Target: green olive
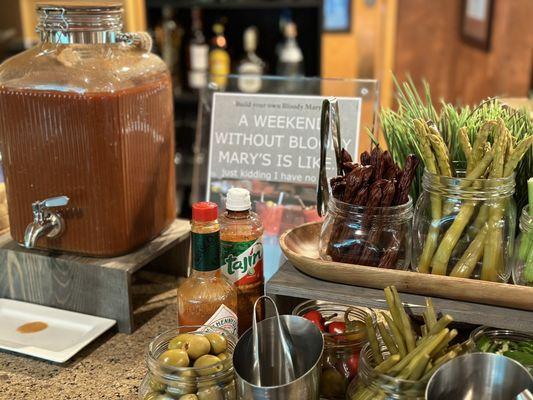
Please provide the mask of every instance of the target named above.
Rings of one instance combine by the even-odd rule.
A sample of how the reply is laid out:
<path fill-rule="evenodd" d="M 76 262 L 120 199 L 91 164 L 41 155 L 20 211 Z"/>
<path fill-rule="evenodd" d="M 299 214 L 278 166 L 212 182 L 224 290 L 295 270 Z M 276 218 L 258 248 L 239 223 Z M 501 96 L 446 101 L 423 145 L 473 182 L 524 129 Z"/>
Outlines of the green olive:
<path fill-rule="evenodd" d="M 343 397 L 346 389 L 346 384 L 345 379 L 336 369 L 332 368 L 327 368 L 322 371 L 320 382 L 320 392 L 322 396 L 328 398 L 332 398 Z"/>
<path fill-rule="evenodd" d="M 179 400 L 198 400 L 198 396 L 195 394 L 187 394 L 185 395 L 180 397 Z"/>
<path fill-rule="evenodd" d="M 188 354 L 191 359 L 195 360 L 199 358 L 204 355 L 209 354 L 211 346 L 209 340 L 205 336 L 201 335 L 191 335 L 194 337 L 188 338 L 184 348 Z"/>
<path fill-rule="evenodd" d="M 165 393 L 166 394 L 160 394 L 154 399 L 157 400 L 174 400 L 175 398 Z"/>
<path fill-rule="evenodd" d="M 224 352 L 220 353 L 216 355 L 219 359 L 223 361 L 230 358 L 230 356 L 227 352 Z"/>
<path fill-rule="evenodd" d="M 175 367 L 188 367 L 190 361 L 187 352 L 184 350 L 176 349 L 172 349 L 164 352 L 159 356 L 159 361 L 165 365 Z"/>
<path fill-rule="evenodd" d="M 186 350 L 185 346 L 188 345 L 189 341 L 191 337 L 195 336 L 194 334 L 188 333 L 183 333 L 185 334 L 180 334 L 171 340 L 168 345 L 168 349 L 182 349 Z"/>
<path fill-rule="evenodd" d="M 223 388 L 224 395 L 224 399 L 227 400 L 233 400 L 237 398 L 236 393 L 236 386 L 234 381 L 231 381 L 228 385 Z"/>
<path fill-rule="evenodd" d="M 173 400 L 173 397 L 170 396 L 165 394 L 161 394 L 156 392 L 150 392 L 142 399 L 145 400 Z"/>
<path fill-rule="evenodd" d="M 168 395 L 172 396 L 173 399 L 176 399 L 188 394 L 195 394 L 198 388 L 194 383 L 180 383 L 173 387 L 171 386 L 167 386 L 166 393 Z"/>
<path fill-rule="evenodd" d="M 213 355 L 203 355 L 195 361 L 194 366 L 196 368 L 204 368 L 200 371 L 196 371 L 202 376 L 214 374 L 221 371 L 223 368 L 223 366 L 220 359 Z M 213 366 L 211 368 L 206 368 L 205 367 Z"/>
<path fill-rule="evenodd" d="M 221 389 L 217 386 L 212 386 L 214 387 L 207 388 L 200 390 L 197 394 L 199 400 L 223 400 L 224 398 Z"/>
<path fill-rule="evenodd" d="M 151 378 L 149 382 L 149 385 L 152 390 L 156 392 L 164 392 L 166 387 L 166 385 L 160 382 L 153 378 Z"/>
<path fill-rule="evenodd" d="M 156 400 L 160 393 L 156 392 L 151 392 L 147 394 L 143 397 L 143 400 Z"/>
<path fill-rule="evenodd" d="M 196 375 L 195 371 L 191 368 L 192 369 L 187 369 L 176 372 L 172 375 L 175 375 L 181 377 L 192 378 L 196 377 Z"/>
<path fill-rule="evenodd" d="M 208 333 L 204 336 L 209 340 L 211 347 L 211 353 L 214 354 L 218 354 L 226 351 L 227 349 L 227 343 L 226 339 L 223 335 L 216 333 Z"/>

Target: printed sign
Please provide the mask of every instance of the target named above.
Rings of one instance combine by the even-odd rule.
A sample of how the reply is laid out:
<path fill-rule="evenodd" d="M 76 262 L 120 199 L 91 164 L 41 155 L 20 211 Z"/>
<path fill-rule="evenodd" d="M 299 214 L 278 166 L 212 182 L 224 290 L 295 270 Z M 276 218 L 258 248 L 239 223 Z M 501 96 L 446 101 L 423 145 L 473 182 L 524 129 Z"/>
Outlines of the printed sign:
<path fill-rule="evenodd" d="M 318 176 L 320 156 L 320 129 L 321 107 L 324 96 L 305 96 L 231 93 L 214 93 L 211 119 L 209 166 L 208 191 L 212 179 L 258 180 L 272 182 L 316 184 Z M 361 108 L 361 98 L 339 98 L 340 120 L 343 146 L 352 154 L 358 154 L 358 144 Z M 330 142 L 327 165 L 333 173 L 334 163 L 334 153 Z"/>

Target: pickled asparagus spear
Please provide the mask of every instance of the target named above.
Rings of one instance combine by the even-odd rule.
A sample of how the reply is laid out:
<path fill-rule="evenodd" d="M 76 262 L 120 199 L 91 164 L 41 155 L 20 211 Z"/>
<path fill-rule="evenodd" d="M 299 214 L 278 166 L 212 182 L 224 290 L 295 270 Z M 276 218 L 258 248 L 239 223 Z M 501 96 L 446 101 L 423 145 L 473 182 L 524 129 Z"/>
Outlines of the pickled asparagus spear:
<path fill-rule="evenodd" d="M 458 132 L 458 137 L 459 143 L 462 149 L 466 159 L 467 163 L 467 173 L 470 172 L 474 165 L 472 158 L 472 147 L 469 140 L 466 127 L 462 127 Z"/>
<path fill-rule="evenodd" d="M 424 245 L 423 251 L 418 264 L 418 271 L 424 273 L 428 273 L 432 257 L 437 247 L 440 230 L 439 226 L 442 213 L 442 200 L 438 195 L 430 194 L 431 210 L 431 222 Z M 420 120 L 413 120 L 415 130 L 419 139 L 420 149 L 426 169 L 433 174 L 438 174 L 438 172 L 435 157 L 431 149 L 431 145 L 427 137 L 427 128 L 424 121 Z"/>
<path fill-rule="evenodd" d="M 533 285 L 533 233 L 529 232 L 530 233 L 525 232 L 522 237 L 522 242 L 520 243 L 519 254 L 519 259 L 525 262 L 523 273 L 523 279 L 527 285 Z M 528 179 L 528 195 L 529 201 L 528 208 L 530 217 L 533 218 L 533 177 Z"/>
<path fill-rule="evenodd" d="M 367 334 L 368 338 L 376 363 L 382 363 L 383 359 L 380 349 L 379 343 L 376 334 L 372 319 L 370 315 L 366 315 L 365 323 L 367 330 Z"/>
<path fill-rule="evenodd" d="M 416 357 L 424 353 L 431 353 L 440 343 L 445 338 L 449 331 L 446 327 L 437 334 L 428 336 L 422 340 L 418 346 L 414 350 L 410 352 L 397 364 L 390 370 L 390 374 L 396 374 L 400 373 L 403 369 L 407 367 L 410 362 Z"/>
<path fill-rule="evenodd" d="M 409 318 L 402 303 L 398 293 L 395 286 L 391 286 L 391 290 L 394 297 L 394 308 L 395 306 L 402 322 L 403 332 L 403 337 L 405 338 L 407 350 L 408 352 L 412 351 L 415 347 L 415 338 Z"/>
<path fill-rule="evenodd" d="M 450 275 L 454 277 L 469 278 L 474 270 L 477 264 L 482 257 L 485 243 L 485 239 L 488 231 L 488 225 L 486 224 L 477 234 L 454 267 Z"/>
<path fill-rule="evenodd" d="M 428 321 L 428 329 L 432 330 L 433 326 L 437 323 L 437 315 L 434 308 L 433 303 L 431 298 L 426 298 L 426 313 Z"/>
<path fill-rule="evenodd" d="M 390 354 L 394 355 L 399 353 L 398 349 L 391 336 L 387 330 L 382 322 L 378 322 L 378 329 L 383 340 Z"/>
<path fill-rule="evenodd" d="M 475 202 L 470 202 L 462 205 L 460 210 L 452 224 L 443 237 L 434 255 L 431 263 L 432 273 L 439 275 L 446 275 L 448 263 L 452 252 L 474 212 L 475 208 Z"/>
<path fill-rule="evenodd" d="M 392 355 L 385 360 L 383 361 L 374 368 L 375 371 L 381 373 L 385 374 L 386 373 L 399 362 L 401 358 L 398 354 L 394 354 L 396 355 Z"/>
<path fill-rule="evenodd" d="M 387 322 L 389 329 L 391 330 L 393 339 L 398 349 L 399 354 L 402 359 L 407 353 L 405 344 L 403 336 L 397 326 L 392 319 L 386 313 L 382 313 L 383 316 Z"/>
<path fill-rule="evenodd" d="M 489 204 L 488 230 L 483 251 L 483 263 L 481 273 L 481 279 L 491 281 L 497 281 L 503 270 L 503 228 L 501 223 L 505 209 L 505 201 L 498 200 Z M 494 159 L 492 164 L 492 168 L 489 174 L 489 178 L 502 178 L 504 173 L 505 159 L 507 152 L 508 138 L 503 121 L 499 120 L 496 132 L 496 139 L 494 145 Z"/>

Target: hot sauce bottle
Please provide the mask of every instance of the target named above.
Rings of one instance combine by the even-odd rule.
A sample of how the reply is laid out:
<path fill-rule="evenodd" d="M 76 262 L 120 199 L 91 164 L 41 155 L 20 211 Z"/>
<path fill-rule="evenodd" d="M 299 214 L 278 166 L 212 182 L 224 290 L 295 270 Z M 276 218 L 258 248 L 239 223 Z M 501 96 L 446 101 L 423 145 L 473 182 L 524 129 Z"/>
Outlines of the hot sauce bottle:
<path fill-rule="evenodd" d="M 218 220 L 218 207 L 215 203 L 207 202 L 194 203 L 192 210 L 191 235 L 192 261 L 192 274 L 178 288 L 177 300 L 178 312 L 178 320 L 180 325 L 209 325 L 223 328 L 237 335 L 237 292 L 234 286 L 221 275 L 220 238 L 220 226 Z"/>
<path fill-rule="evenodd" d="M 244 333 L 252 324 L 253 305 L 257 298 L 263 295 L 264 289 L 263 260 L 263 250 L 262 241 L 263 227 L 258 215 L 251 211 L 250 193 L 245 189 L 233 188 L 228 191 L 226 202 L 226 212 L 220 217 L 221 233 L 222 274 L 237 288 L 238 300 L 239 335 Z M 261 319 L 264 310 L 258 308 Z"/>

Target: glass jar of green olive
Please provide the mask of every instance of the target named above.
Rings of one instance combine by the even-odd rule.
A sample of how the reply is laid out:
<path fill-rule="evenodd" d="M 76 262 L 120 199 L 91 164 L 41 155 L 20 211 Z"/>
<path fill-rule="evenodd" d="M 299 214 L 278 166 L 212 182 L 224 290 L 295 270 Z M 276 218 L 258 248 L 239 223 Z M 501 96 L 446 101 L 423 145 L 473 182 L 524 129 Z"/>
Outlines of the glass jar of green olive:
<path fill-rule="evenodd" d="M 237 340 L 236 336 L 221 328 L 210 326 L 182 326 L 163 333 L 153 339 L 148 348 L 146 359 L 149 370 L 139 388 L 139 399 L 146 400 L 236 400 L 236 392 L 232 359 L 234 350 Z"/>

